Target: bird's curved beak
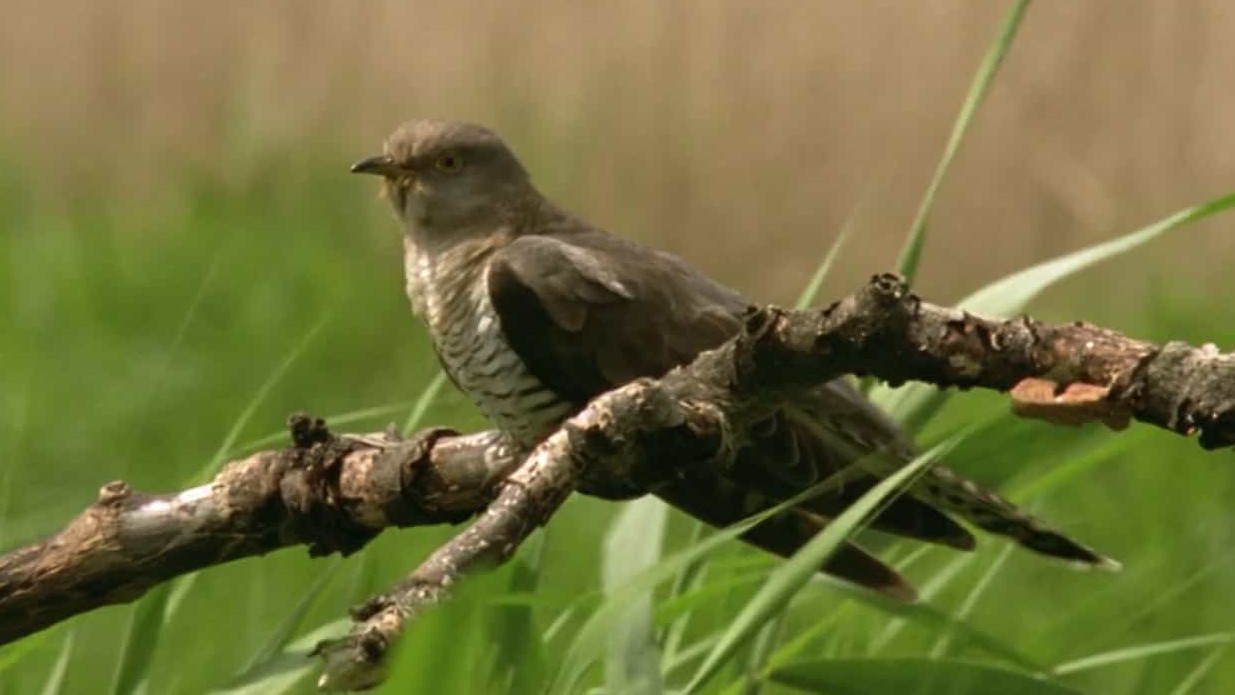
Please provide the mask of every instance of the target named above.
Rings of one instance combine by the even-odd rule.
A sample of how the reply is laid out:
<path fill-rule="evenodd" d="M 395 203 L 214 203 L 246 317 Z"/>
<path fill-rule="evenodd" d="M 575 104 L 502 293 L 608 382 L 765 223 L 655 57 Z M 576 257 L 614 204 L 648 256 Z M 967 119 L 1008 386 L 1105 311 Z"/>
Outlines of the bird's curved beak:
<path fill-rule="evenodd" d="M 361 160 L 352 165 L 350 169 L 351 173 L 370 174 L 388 176 L 393 175 L 397 173 L 397 167 L 392 157 L 388 155 L 376 155 Z"/>

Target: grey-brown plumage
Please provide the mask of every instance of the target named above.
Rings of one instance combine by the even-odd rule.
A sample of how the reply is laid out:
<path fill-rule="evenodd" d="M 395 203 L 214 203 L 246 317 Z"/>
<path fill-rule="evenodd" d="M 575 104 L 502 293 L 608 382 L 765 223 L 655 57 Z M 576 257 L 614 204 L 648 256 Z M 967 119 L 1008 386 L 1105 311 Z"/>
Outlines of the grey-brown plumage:
<path fill-rule="evenodd" d="M 536 443 L 596 395 L 641 376 L 658 376 L 734 336 L 749 302 L 673 256 L 609 235 L 555 206 L 534 188 L 525 169 L 495 133 L 470 124 L 415 119 L 400 126 L 386 142 L 384 153 L 355 164 L 352 171 L 382 175 L 384 191 L 403 225 L 407 290 L 416 312 L 424 319 L 446 372 L 497 426 L 527 446 Z M 706 522 L 724 525 L 787 498 L 826 477 L 846 481 L 833 491 L 751 531 L 746 540 L 773 553 L 789 554 L 884 475 L 912 457 L 912 446 L 897 426 L 843 381 L 835 381 L 801 396 L 761 427 L 758 438 L 740 452 L 736 465 L 725 479 L 711 472 L 676 481 L 653 492 Z M 871 525 L 888 532 L 965 549 L 973 547 L 974 538 L 945 511 L 1045 554 L 1094 565 L 1112 562 L 1049 528 L 994 494 L 939 466 L 881 513 Z M 852 544 L 830 561 L 823 570 L 895 596 L 910 597 L 913 590 L 900 576 Z M 634 489 L 587 489 L 590 493 L 618 499 L 648 491 Z M 863 458 L 861 471 L 850 465 Z"/>

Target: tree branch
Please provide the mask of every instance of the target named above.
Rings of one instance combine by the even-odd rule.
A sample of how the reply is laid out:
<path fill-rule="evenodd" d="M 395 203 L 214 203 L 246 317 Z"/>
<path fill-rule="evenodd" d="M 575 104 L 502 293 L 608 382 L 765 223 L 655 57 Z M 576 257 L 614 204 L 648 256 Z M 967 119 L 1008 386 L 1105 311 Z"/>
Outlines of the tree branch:
<path fill-rule="evenodd" d="M 483 510 L 477 522 L 432 555 L 399 585 L 355 610 L 352 635 L 320 647 L 327 660 L 325 687 L 355 687 L 377 683 L 384 651 L 410 618 L 442 597 L 461 576 L 481 565 L 501 562 L 576 489 L 627 489 L 646 493 L 692 466 L 728 466 L 748 427 L 797 391 L 844 374 L 873 375 L 896 384 L 912 379 L 943 386 L 980 387 L 1009 392 L 1018 413 L 1066 425 L 1097 420 L 1117 429 L 1134 419 L 1186 435 L 1196 434 L 1205 449 L 1235 444 L 1235 357 L 1212 346 L 1155 345 L 1087 324 L 1048 325 L 1026 318 L 1000 322 L 921 302 L 898 277 L 882 274 L 852 295 L 822 311 L 790 312 L 774 308 L 752 309 L 740 336 L 657 380 L 641 380 L 598 398 L 526 457 L 495 432 L 461 437 L 447 430 L 426 430 L 407 442 L 388 435 L 331 437 L 320 423 L 301 417 L 293 420 L 293 448 L 256 454 L 228 464 L 210 484 L 172 495 L 141 495 L 120 482 L 104 486 L 97 501 L 54 537 L 0 557 L 0 644 L 99 606 L 133 600 L 158 583 L 187 572 L 295 544 L 306 544 L 313 555 L 355 552 L 385 527 L 459 522 Z"/>
<path fill-rule="evenodd" d="M 315 652 L 326 659 L 326 668 L 318 683 L 320 688 L 332 690 L 359 690 L 381 683 L 385 653 L 408 621 L 441 598 L 467 571 L 479 565 L 495 565 L 506 561 L 529 534 L 548 520 L 583 479 L 601 477 L 626 482 L 642 477 L 636 472 L 647 463 L 647 451 L 675 448 L 674 438 L 692 442 L 707 441 L 710 423 L 699 411 L 687 411 L 681 403 L 669 397 L 656 382 L 643 379 L 601 396 L 538 446 L 504 482 L 497 497 L 469 528 L 440 548 L 389 593 L 373 598 L 351 613 L 356 623 L 349 637 L 320 644 Z"/>
<path fill-rule="evenodd" d="M 921 302 L 896 275 L 877 275 L 862 290 L 819 313 L 785 312 L 773 309 L 755 313 L 747 331 L 765 334 L 751 356 L 763 362 L 746 380 L 781 387 L 845 373 L 873 375 L 896 385 L 912 379 L 940 386 L 978 387 L 1011 392 L 1018 413 L 1067 424 L 1098 420 L 1119 429 L 1130 418 L 1188 436 L 1198 434 L 1201 447 L 1211 449 L 1235 445 L 1235 355 L 1220 352 L 1212 343 L 1197 348 L 1177 341 L 1157 345 L 1083 322 L 1057 325 L 1044 324 L 1026 317 L 1009 321 L 995 320 Z M 1044 393 L 1043 384 L 1054 387 Z"/>
<path fill-rule="evenodd" d="M 311 555 L 355 552 L 385 527 L 460 522 L 482 508 L 517 461 L 493 432 L 459 438 L 448 430 L 430 429 L 405 442 L 381 434 L 352 438 L 330 438 L 322 424 L 301 416 L 292 418 L 293 448 L 256 454 L 227 464 L 211 483 L 170 495 L 148 495 L 135 492 L 123 481 L 102 486 L 97 501 L 53 537 L 0 557 L 0 644 L 45 628 L 68 617 L 106 605 L 133 601 L 161 582 L 192 571 L 292 545 L 306 544 Z"/>

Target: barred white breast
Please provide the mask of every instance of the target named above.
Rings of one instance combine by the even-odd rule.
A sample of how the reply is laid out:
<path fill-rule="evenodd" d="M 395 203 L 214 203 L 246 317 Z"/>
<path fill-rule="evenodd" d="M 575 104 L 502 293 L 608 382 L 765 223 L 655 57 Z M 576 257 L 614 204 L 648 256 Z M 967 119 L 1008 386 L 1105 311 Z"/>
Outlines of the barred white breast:
<path fill-rule="evenodd" d="M 571 407 L 533 376 L 505 338 L 500 321 L 490 301 L 486 273 L 489 250 L 461 247 L 431 258 L 420 254 L 407 253 L 408 293 L 428 327 L 438 356 L 450 377 L 494 424 L 524 445 L 532 445 L 552 432 L 571 411 Z"/>

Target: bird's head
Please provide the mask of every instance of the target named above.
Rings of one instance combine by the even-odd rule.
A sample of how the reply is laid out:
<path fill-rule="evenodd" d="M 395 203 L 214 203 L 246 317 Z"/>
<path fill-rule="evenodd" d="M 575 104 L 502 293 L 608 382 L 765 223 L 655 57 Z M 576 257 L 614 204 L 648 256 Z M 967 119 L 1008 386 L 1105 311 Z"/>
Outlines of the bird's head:
<path fill-rule="evenodd" d="M 527 172 L 499 136 L 486 128 L 466 123 L 421 119 L 404 122 L 386 140 L 382 154 L 361 160 L 350 168 L 353 173 L 375 174 L 383 177 L 383 190 L 408 233 L 423 236 L 425 240 L 446 241 L 443 237 L 470 233 L 499 223 L 504 212 L 523 198 L 532 189 Z"/>

